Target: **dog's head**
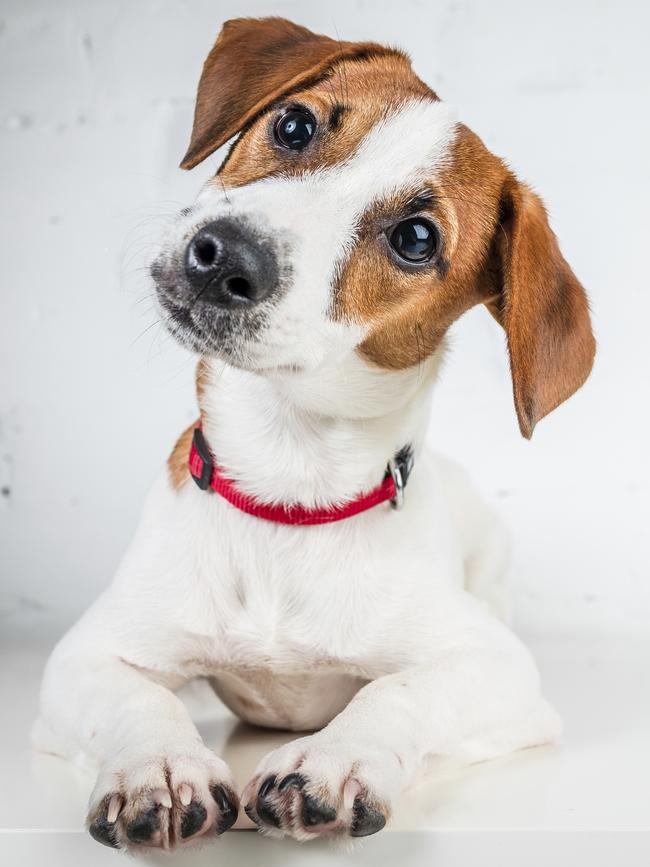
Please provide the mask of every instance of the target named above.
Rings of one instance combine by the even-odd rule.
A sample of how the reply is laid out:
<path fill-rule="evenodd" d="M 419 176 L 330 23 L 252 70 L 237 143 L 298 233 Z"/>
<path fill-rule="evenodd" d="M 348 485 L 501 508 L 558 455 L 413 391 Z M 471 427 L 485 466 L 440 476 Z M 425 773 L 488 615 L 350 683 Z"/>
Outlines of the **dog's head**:
<path fill-rule="evenodd" d="M 522 433 L 529 438 L 536 422 L 573 393 L 590 372 L 594 351 L 586 294 L 559 251 L 541 200 L 514 176 L 415 74 L 403 52 L 373 44 L 335 41 L 279 18 L 227 21 L 205 63 L 199 85 L 192 138 L 181 167 L 191 169 L 236 135 L 227 157 L 192 207 L 182 212 L 152 270 L 168 325 L 181 341 L 197 351 L 257 372 L 310 370 L 355 353 L 376 369 L 400 370 L 416 365 L 435 351 L 451 323 L 472 306 L 483 302 L 507 332 L 516 409 Z"/>

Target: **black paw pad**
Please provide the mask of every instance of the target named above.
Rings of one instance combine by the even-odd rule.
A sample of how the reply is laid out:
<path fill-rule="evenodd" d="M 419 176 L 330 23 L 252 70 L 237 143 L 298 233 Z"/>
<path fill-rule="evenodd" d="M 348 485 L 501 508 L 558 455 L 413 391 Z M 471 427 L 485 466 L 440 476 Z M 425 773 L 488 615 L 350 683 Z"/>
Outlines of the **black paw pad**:
<path fill-rule="evenodd" d="M 137 816 L 126 826 L 126 835 L 131 842 L 137 844 L 143 844 L 148 842 L 160 826 L 160 820 L 157 807 L 154 807 L 149 810 Z"/>
<path fill-rule="evenodd" d="M 120 848 L 116 838 L 116 829 L 115 824 L 108 822 L 106 816 L 100 816 L 89 826 L 88 830 L 90 834 L 95 840 L 103 845 L 113 848 Z"/>
<path fill-rule="evenodd" d="M 302 820 L 306 827 L 321 825 L 334 821 L 337 815 L 336 810 L 331 806 L 308 795 L 303 795 Z"/>
<path fill-rule="evenodd" d="M 192 801 L 186 808 L 181 821 L 180 834 L 183 839 L 187 838 L 197 833 L 203 825 L 207 816 L 207 812 L 204 806 L 196 801 Z"/>
<path fill-rule="evenodd" d="M 351 830 L 351 836 L 356 837 L 361 837 L 370 835 L 378 832 L 386 825 L 386 818 L 380 811 L 373 807 L 356 798 L 354 802 L 353 811 L 353 818 Z"/>
<path fill-rule="evenodd" d="M 223 784 L 213 785 L 210 789 L 211 795 L 219 808 L 221 816 L 217 824 L 216 830 L 217 836 L 230 829 L 237 819 L 238 813 L 238 804 L 236 796 Z"/>

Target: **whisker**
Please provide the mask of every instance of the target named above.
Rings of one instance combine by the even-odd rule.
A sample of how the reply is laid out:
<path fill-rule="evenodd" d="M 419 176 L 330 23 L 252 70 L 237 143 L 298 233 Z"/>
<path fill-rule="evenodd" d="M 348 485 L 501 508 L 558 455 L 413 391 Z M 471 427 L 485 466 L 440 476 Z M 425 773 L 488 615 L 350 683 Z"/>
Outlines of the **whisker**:
<path fill-rule="evenodd" d="M 139 341 L 155 326 L 163 324 L 162 318 L 158 318 L 152 322 L 129 344 L 129 348 L 131 348 Z"/>
<path fill-rule="evenodd" d="M 221 176 L 217 174 L 216 176 L 220 182 L 224 195 L 225 201 L 228 206 L 232 205 L 230 198 L 229 198 L 226 186 Z"/>

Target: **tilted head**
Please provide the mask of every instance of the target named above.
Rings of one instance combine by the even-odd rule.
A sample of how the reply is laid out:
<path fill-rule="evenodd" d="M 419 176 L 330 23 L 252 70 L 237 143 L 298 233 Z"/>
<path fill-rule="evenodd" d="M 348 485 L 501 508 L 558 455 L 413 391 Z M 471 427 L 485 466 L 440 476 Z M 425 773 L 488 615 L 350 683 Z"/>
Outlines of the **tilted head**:
<path fill-rule="evenodd" d="M 374 369 L 399 370 L 416 365 L 438 348 L 450 324 L 470 307 L 483 302 L 507 333 L 516 409 L 522 433 L 529 438 L 536 422 L 582 385 L 591 368 L 594 346 L 585 292 L 561 254 L 540 199 L 508 170 L 415 74 L 403 52 L 371 43 L 339 42 L 281 19 L 236 19 L 226 23 L 204 65 L 199 85 L 192 138 L 181 167 L 192 168 L 237 134 L 216 176 L 207 183 L 194 206 L 182 212 L 152 270 L 170 330 L 194 350 L 261 373 L 282 369 L 298 374 L 355 353 Z"/>

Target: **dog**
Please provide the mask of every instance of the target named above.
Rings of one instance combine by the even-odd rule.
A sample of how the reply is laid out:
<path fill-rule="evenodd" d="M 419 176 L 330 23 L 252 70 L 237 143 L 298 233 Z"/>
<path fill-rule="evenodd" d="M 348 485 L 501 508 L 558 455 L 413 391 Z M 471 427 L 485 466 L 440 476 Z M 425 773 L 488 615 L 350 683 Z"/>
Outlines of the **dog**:
<path fill-rule="evenodd" d="M 148 499 L 138 532 L 110 587 L 58 644 L 47 663 L 33 739 L 36 748 L 80 761 L 98 770 L 86 825 L 102 844 L 134 850 L 183 847 L 230 829 L 241 807 L 269 836 L 356 838 L 383 829 L 400 792 L 443 760 L 470 763 L 556 740 L 561 722 L 541 694 L 538 672 L 529 652 L 507 626 L 507 533 L 456 465 L 430 454 L 424 446 L 431 396 L 450 325 L 469 308 L 482 303 L 506 332 L 516 413 L 522 434 L 529 439 L 537 422 L 577 390 L 590 373 L 595 349 L 586 293 L 561 254 L 540 199 L 416 76 L 404 52 L 372 43 L 340 42 L 279 18 L 226 21 L 202 69 L 190 144 L 181 166 L 191 170 L 229 140 L 234 140 L 217 173 L 169 226 L 151 268 L 161 312 L 172 335 L 197 355 L 199 421 L 182 434 Z M 204 744 L 175 690 L 197 677 L 207 678 L 223 701 L 242 721 L 304 733 L 266 756 L 240 794 L 228 766 Z"/>

